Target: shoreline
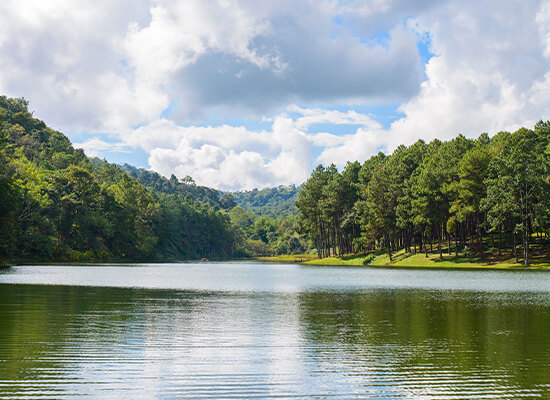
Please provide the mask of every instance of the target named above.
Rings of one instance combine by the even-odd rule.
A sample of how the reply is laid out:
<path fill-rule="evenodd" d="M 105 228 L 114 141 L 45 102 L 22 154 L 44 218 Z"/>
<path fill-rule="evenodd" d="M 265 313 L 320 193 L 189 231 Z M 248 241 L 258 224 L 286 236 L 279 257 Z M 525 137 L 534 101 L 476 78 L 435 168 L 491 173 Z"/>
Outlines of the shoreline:
<path fill-rule="evenodd" d="M 434 269 L 450 269 L 495 270 L 550 270 L 550 262 L 533 262 L 527 268 L 521 263 L 515 263 L 513 259 L 509 259 L 495 260 L 488 257 L 487 260 L 479 261 L 474 258 L 444 255 L 442 259 L 439 258 L 439 254 L 430 254 L 427 259 L 424 254 L 408 255 L 396 254 L 394 260 L 390 263 L 387 254 L 379 254 L 374 257 L 370 255 L 350 255 L 342 257 L 329 257 L 321 259 L 311 255 L 292 255 L 265 257 L 252 257 L 251 259 L 264 262 L 290 263 L 294 262 L 299 264 L 317 266 L 358 266 L 374 268 L 395 268 Z M 369 257 L 370 262 L 364 262 Z"/>
<path fill-rule="evenodd" d="M 534 262 L 528 267 L 524 267 L 522 263 L 515 263 L 513 259 L 506 259 L 496 260 L 489 257 L 483 261 L 479 261 L 472 257 L 450 256 L 445 254 L 441 260 L 438 254 L 430 254 L 427 259 L 424 254 L 408 255 L 396 253 L 391 264 L 386 253 L 378 254 L 369 253 L 368 255 L 363 254 L 357 255 L 348 255 L 341 257 L 330 257 L 319 259 L 316 255 L 306 254 L 270 256 L 262 256 L 228 259 L 213 259 L 209 261 L 255 261 L 268 263 L 295 264 L 315 266 L 348 266 L 374 268 L 447 269 L 474 270 L 507 270 L 522 271 L 550 270 L 550 261 Z M 27 260 L 19 260 L 12 263 L 0 265 L 0 269 L 7 269 L 14 266 L 45 265 L 76 266 L 88 265 L 92 266 L 109 265 L 131 265 L 147 263 L 155 264 L 176 263 L 203 263 L 207 265 L 208 261 L 197 260 L 162 260 L 132 261 L 126 260 L 91 262 L 66 261 L 62 262 Z"/>

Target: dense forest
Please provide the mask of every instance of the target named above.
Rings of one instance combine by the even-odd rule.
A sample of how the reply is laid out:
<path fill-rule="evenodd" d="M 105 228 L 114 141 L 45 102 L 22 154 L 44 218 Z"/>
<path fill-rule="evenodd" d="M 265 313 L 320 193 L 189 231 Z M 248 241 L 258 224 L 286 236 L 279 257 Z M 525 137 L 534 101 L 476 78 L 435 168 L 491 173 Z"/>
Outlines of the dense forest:
<path fill-rule="evenodd" d="M 0 236 L 0 263 L 24 261 L 71 261 L 92 262 L 112 260 L 171 260 L 277 254 L 305 251 L 307 245 L 303 237 L 294 232 L 295 221 L 275 214 L 271 217 L 261 216 L 237 206 L 232 194 L 196 185 L 189 176 L 179 180 L 174 176 L 166 178 L 154 172 L 129 166 L 120 166 L 95 158 L 87 158 L 82 150 L 73 148 L 68 138 L 61 133 L 48 127 L 29 112 L 27 100 L 0 96 Z"/>
<path fill-rule="evenodd" d="M 128 174 L 131 177 L 141 184 L 156 191 L 168 194 L 177 194 L 186 196 L 192 200 L 208 204 L 217 210 L 222 209 L 230 209 L 236 205 L 235 201 L 230 193 L 223 193 L 215 189 L 203 186 L 198 186 L 189 175 L 180 180 L 173 174 L 168 179 L 154 171 L 143 169 L 145 168 L 137 168 L 125 163 L 122 167 Z"/>
<path fill-rule="evenodd" d="M 318 166 L 304 185 L 296 204 L 300 212 L 300 229 L 314 241 L 319 257 L 376 250 L 387 252 L 391 261 L 393 252 L 403 250 L 407 253 L 438 252 L 441 258 L 444 250 L 449 253 L 475 255 L 482 259 L 486 253 L 487 242 L 500 257 L 506 250 L 517 260 L 529 265 L 530 249 L 535 242 L 542 247 L 549 245 L 550 223 L 550 122 L 540 121 L 532 130 L 523 128 L 513 133 L 501 132 L 492 137 L 482 133 L 477 140 L 469 139 L 461 135 L 447 142 L 436 140 L 429 143 L 420 140 L 408 147 L 401 145 L 390 155 L 376 154 L 362 164 L 349 162 L 341 173 L 332 165 L 328 167 Z"/>
<path fill-rule="evenodd" d="M 305 237 L 296 233 L 297 216 L 298 212 L 294 204 L 300 189 L 293 185 L 289 186 L 282 185 L 274 188 L 256 189 L 248 191 L 230 192 L 224 192 L 204 186 L 196 185 L 191 177 L 187 176 L 180 180 L 173 174 L 167 178 L 155 172 L 126 164 L 122 166 L 128 175 L 146 187 L 162 193 L 183 195 L 192 200 L 207 204 L 216 210 L 225 210 L 232 224 L 232 230 L 238 251 L 234 255 L 244 256 L 294 254 L 306 252 L 309 248 L 309 244 Z M 97 158 L 90 161 L 95 164 L 103 162 Z"/>
<path fill-rule="evenodd" d="M 173 174 L 167 178 L 155 172 L 126 164 L 122 166 L 129 176 L 146 187 L 162 193 L 183 195 L 194 201 L 205 203 L 217 210 L 225 210 L 233 226 L 232 230 L 238 249 L 236 255 L 241 256 L 274 255 L 303 253 L 308 250 L 310 244 L 304 236 L 296 233 L 298 211 L 294 205 L 300 189 L 293 185 L 287 186 L 282 185 L 274 188 L 254 189 L 249 191 L 229 192 L 224 192 L 208 187 L 196 185 L 191 177 L 187 176 L 180 180 Z M 97 158 L 91 160 L 93 164 L 103 162 Z"/>

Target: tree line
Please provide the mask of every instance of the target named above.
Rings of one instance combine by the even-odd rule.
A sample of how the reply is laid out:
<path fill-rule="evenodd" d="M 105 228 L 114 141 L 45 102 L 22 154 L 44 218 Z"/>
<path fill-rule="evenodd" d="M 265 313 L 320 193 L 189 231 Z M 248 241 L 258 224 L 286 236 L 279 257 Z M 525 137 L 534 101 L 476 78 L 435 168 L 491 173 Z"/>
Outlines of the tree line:
<path fill-rule="evenodd" d="M 522 128 L 513 133 L 501 132 L 490 138 L 485 132 L 476 139 L 469 139 L 461 135 L 449 141 L 434 140 L 428 144 L 421 140 L 410 146 L 401 145 L 389 156 L 381 152 L 362 163 L 350 161 L 340 173 L 334 165 L 327 167 L 319 165 L 305 184 L 299 194 L 296 206 L 300 212 L 299 229 L 311 239 L 320 257 L 378 250 L 387 252 L 389 259 L 398 249 L 413 254 L 419 252 L 438 252 L 441 258 L 444 252 L 485 257 L 489 244 L 500 257 L 507 248 L 518 263 L 521 257 L 525 266 L 529 265 L 530 249 L 535 238 L 542 245 L 547 245 L 550 232 L 550 122 L 541 121 L 532 129 Z"/>

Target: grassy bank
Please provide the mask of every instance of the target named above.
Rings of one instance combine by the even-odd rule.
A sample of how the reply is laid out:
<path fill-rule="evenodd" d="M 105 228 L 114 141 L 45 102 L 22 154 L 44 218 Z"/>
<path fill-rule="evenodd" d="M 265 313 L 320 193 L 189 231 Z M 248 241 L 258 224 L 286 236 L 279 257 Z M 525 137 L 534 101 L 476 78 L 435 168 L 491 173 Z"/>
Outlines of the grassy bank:
<path fill-rule="evenodd" d="M 393 254 L 393 259 L 391 263 L 389 257 L 386 253 L 341 257 L 332 257 L 324 259 L 318 259 L 307 262 L 307 264 L 318 265 L 362 265 L 375 266 L 410 267 L 439 268 L 457 268 L 480 269 L 525 269 L 521 263 L 516 263 L 513 258 L 499 257 L 490 254 L 481 259 L 478 257 L 471 257 L 451 255 L 443 255 L 442 259 L 438 254 L 432 254 L 428 253 L 428 257 L 422 253 L 413 254 L 407 253 L 402 250 Z M 550 262 L 535 258 L 528 269 L 550 269 Z"/>
<path fill-rule="evenodd" d="M 393 267 L 436 268 L 492 269 L 525 269 L 522 263 L 516 263 L 513 258 L 503 257 L 497 257 L 496 255 L 488 254 L 482 260 L 478 257 L 472 257 L 451 255 L 445 254 L 440 258 L 439 254 L 428 253 L 428 258 L 424 253 L 410 254 L 402 250 L 393 254 L 393 259 L 391 263 L 387 253 L 374 253 L 354 255 L 349 255 L 341 257 L 330 257 L 322 259 L 318 259 L 315 255 L 286 255 L 270 257 L 254 257 L 259 261 L 301 263 L 311 265 L 334 266 L 354 266 Z M 534 256 L 529 269 L 550 269 L 550 263 L 546 257 L 538 257 Z"/>

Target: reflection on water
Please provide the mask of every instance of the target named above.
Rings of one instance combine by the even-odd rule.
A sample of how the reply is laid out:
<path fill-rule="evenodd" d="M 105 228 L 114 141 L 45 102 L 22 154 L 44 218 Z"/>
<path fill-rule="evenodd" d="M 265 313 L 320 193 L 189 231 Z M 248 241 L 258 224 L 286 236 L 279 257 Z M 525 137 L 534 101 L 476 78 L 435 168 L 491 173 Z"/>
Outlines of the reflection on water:
<path fill-rule="evenodd" d="M 421 270 L 405 276 L 410 285 L 392 284 L 385 288 L 378 284 L 363 287 L 336 280 L 334 289 L 327 285 L 303 286 L 317 270 L 288 266 L 284 273 L 296 275 L 294 290 L 266 290 L 198 290 L 192 287 L 165 289 L 54 285 L 0 284 L 0 399 L 81 398 L 122 399 L 148 398 L 161 399 L 184 398 L 303 397 L 451 399 L 460 398 L 550 398 L 550 291 L 536 290 L 534 281 L 546 279 L 544 275 L 500 274 L 498 280 L 509 280 L 508 284 L 529 281 L 528 291 L 480 290 L 470 273 L 452 275 L 459 290 L 434 288 L 434 275 Z M 247 279 L 246 267 L 234 268 L 234 279 Z M 365 269 L 353 269 L 353 281 L 372 273 Z M 0 276 L 0 282 L 12 280 L 20 272 L 16 270 Z M 323 269 L 319 273 L 345 274 L 347 270 Z M 127 269 L 126 274 L 141 273 L 139 269 Z M 268 277 L 275 267 L 265 266 Z M 487 278 L 486 273 L 480 272 L 478 278 Z M 32 275 L 27 268 L 22 273 Z"/>

